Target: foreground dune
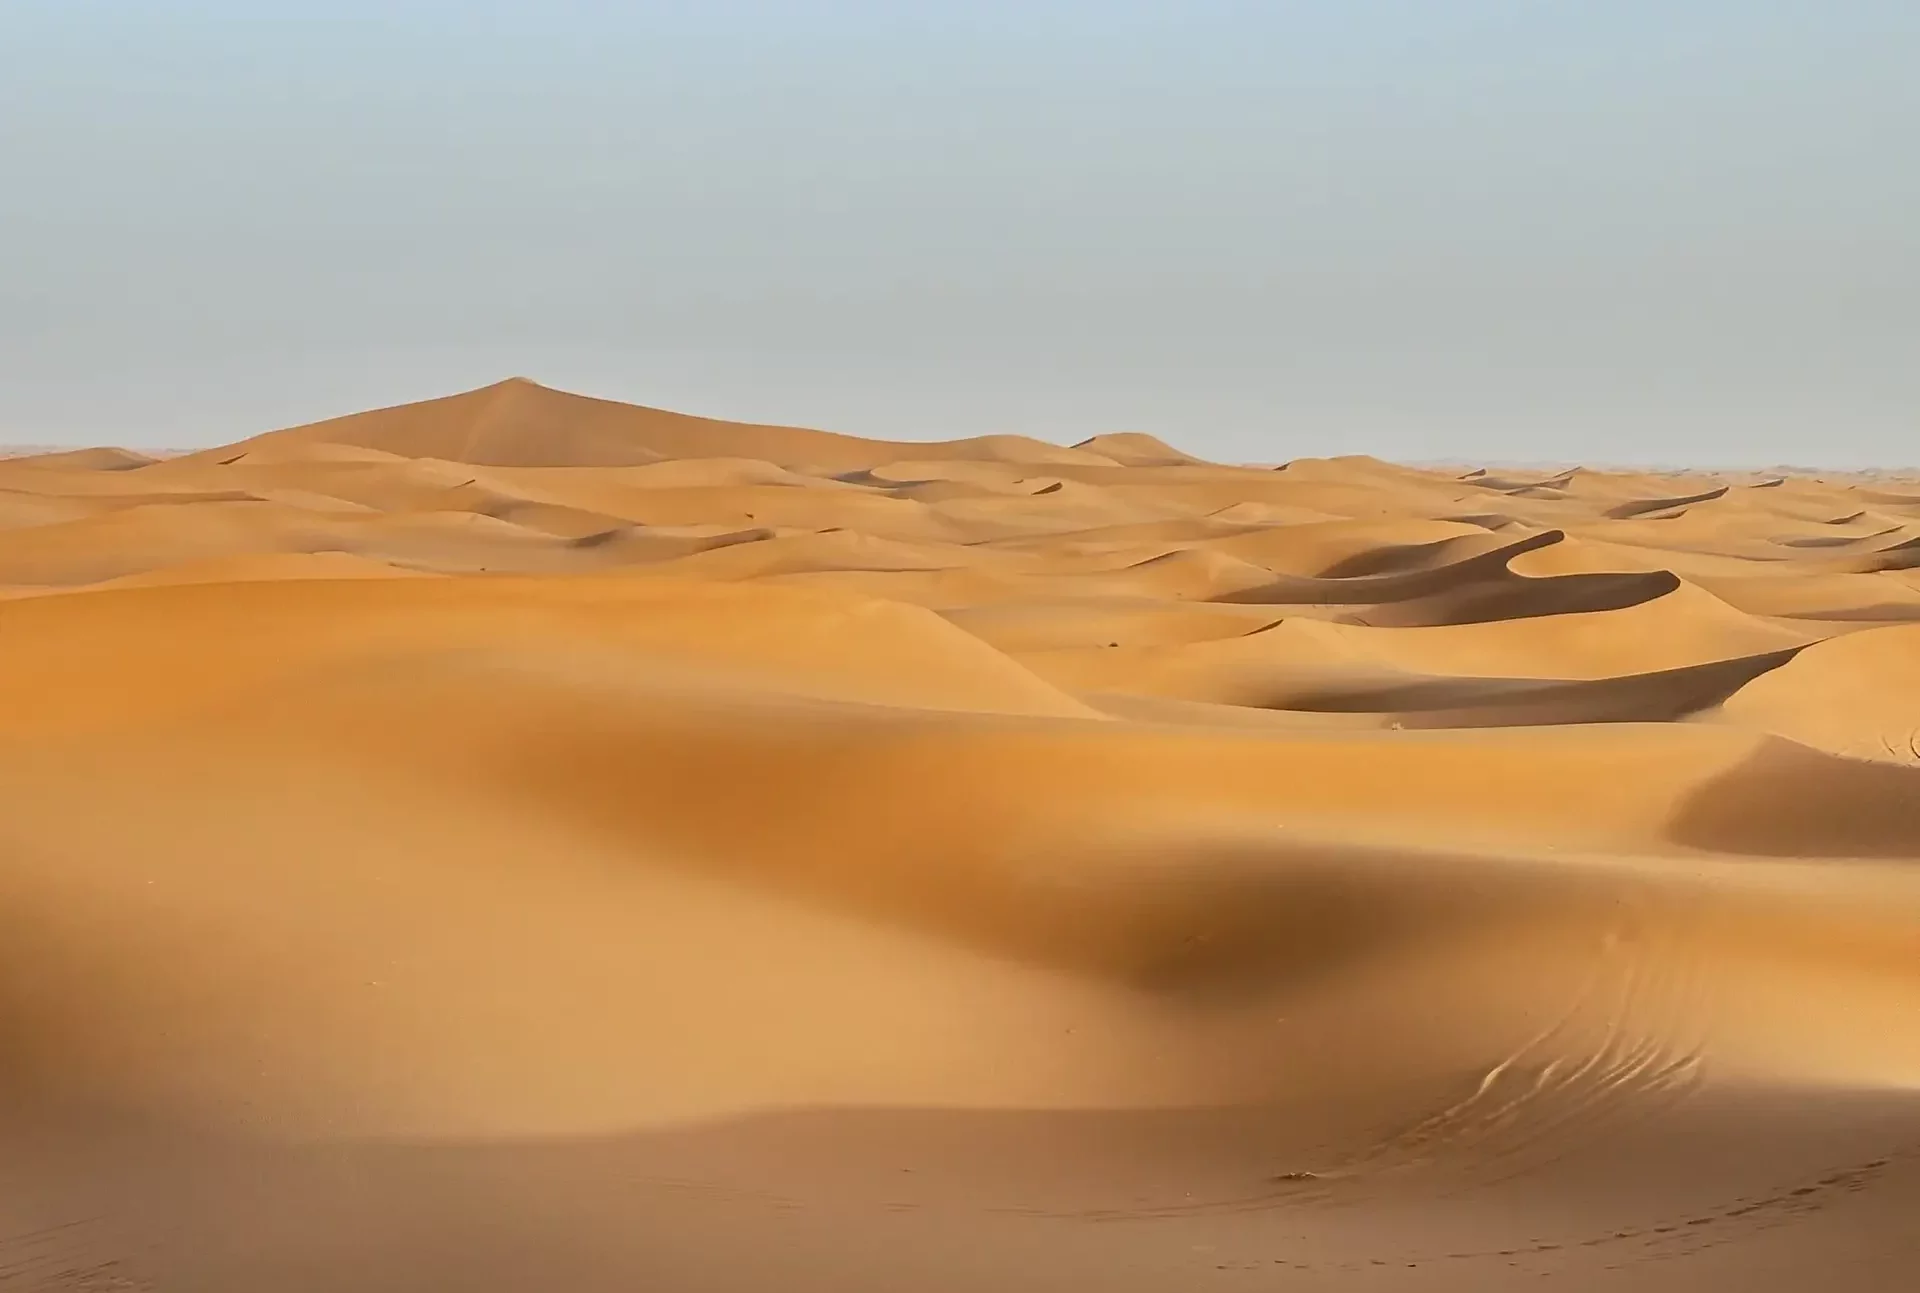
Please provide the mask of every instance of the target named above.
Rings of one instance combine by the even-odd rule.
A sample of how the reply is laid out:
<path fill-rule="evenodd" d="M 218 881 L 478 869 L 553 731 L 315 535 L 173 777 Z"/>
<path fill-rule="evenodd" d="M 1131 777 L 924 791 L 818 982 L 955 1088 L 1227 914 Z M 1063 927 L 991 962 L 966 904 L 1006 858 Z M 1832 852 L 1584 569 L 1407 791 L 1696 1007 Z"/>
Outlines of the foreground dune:
<path fill-rule="evenodd" d="M 914 445 L 682 417 L 513 383 L 163 459 L 103 450 L 0 461 L 0 1029 L 0 1288 L 206 1290 L 1741 1289 L 1903 1290 L 1920 1277 L 1920 483 L 1421 471 L 1355 458 L 1225 468 L 1132 433 L 1065 448 L 1010 436 Z"/>

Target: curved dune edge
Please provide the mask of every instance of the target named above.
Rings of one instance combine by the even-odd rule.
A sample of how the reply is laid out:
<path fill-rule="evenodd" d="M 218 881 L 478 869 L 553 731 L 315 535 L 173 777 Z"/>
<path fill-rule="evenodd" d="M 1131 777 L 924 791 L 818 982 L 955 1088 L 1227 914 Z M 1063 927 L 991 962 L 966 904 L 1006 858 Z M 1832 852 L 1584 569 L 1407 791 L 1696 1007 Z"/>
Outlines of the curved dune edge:
<path fill-rule="evenodd" d="M 1920 624 L 1870 628 L 1809 647 L 1773 677 L 1759 677 L 1736 692 L 1722 705 L 1722 715 L 1733 723 L 1778 734 L 1814 748 L 1858 758 L 1906 764 L 1920 763 Z"/>
<path fill-rule="evenodd" d="M 480 651 L 495 648 L 619 651 L 642 677 L 649 670 L 738 677 L 743 685 L 787 694 L 932 709 L 1097 718 L 1097 712 L 1051 687 L 990 647 L 919 608 L 822 591 L 669 580 L 647 581 L 601 577 L 545 580 L 253 579 L 97 589 L 9 603 L 1 613 L 0 665 L 14 685 L 0 681 L 9 712 L 0 721 L 0 738 L 142 722 L 288 686 L 345 661 Z M 52 691 L 38 684 L 59 672 L 82 683 Z"/>
<path fill-rule="evenodd" d="M 157 1289 L 801 1289 L 1248 1288 L 1765 1290 L 1906 1287 L 1920 1186 L 1920 766 L 1916 766 L 1920 483 L 1408 468 L 1358 456 L 1237 469 L 1130 431 L 1063 447 L 1012 435 L 922 445 L 686 417 L 512 383 L 164 459 L 104 449 L 0 461 L 0 1285 Z"/>
<path fill-rule="evenodd" d="M 1553 988 L 1516 982 L 1513 1000 L 1544 1010 L 1611 940 L 1669 939 L 1676 966 L 1712 955 L 1719 992 L 1758 991 L 1738 966 L 1807 957 L 1817 973 L 1911 987 L 1904 932 L 1920 908 L 1915 879 L 1868 863 L 1777 864 L 1761 858 L 1907 857 L 1920 847 L 1920 770 L 1879 769 L 1705 727 L 1676 743 L 1643 726 L 1599 737 L 1459 734 L 1425 749 L 1365 737 L 1217 735 L 1057 718 L 946 714 L 762 696 L 707 676 L 637 675 L 626 652 L 514 648 L 345 659 L 271 692 L 242 688 L 173 718 L 8 747 L 18 804 L 12 917 L 28 945 L 85 916 L 57 955 L 153 967 L 121 945 L 218 933 L 232 901 L 310 951 L 292 960 L 257 928 L 230 928 L 135 993 L 179 992 L 206 1023 L 235 990 L 264 1006 L 262 974 L 328 979 L 370 961 L 353 923 L 398 882 L 416 906 L 472 866 L 484 893 L 541 902 L 543 833 L 582 852 L 555 883 L 673 897 L 682 890 L 766 910 L 758 919 L 869 928 L 917 937 L 935 961 L 982 959 L 1043 993 L 1103 997 L 1123 1015 L 1222 1019 L 1333 988 L 1381 966 L 1496 954 L 1507 941 L 1550 937 L 1528 960 Z M 229 1044 L 303 1047 L 261 1067 L 180 1045 L 183 1003 L 115 1008 L 114 1048 L 143 1033 L 175 1063 L 252 1088 L 241 1103 L 191 1088 L 194 1076 L 117 1067 L 86 1075 L 128 1103 L 175 1090 L 195 1118 L 248 1108 L 279 1130 L 543 1133 L 586 1119 L 594 1130 L 774 1103 L 974 1101 L 938 1065 L 892 1089 L 844 1061 L 791 1090 L 759 1071 L 738 1104 L 656 1105 L 630 1066 L 660 1039 L 642 1035 L 628 1061 L 567 1061 L 570 1049 L 602 1045 L 593 1012 L 542 1025 L 557 1052 L 529 1058 L 506 1087 L 452 1094 L 491 1032 L 426 1043 L 451 1049 L 387 1095 L 280 1087 L 341 1062 L 331 1047 L 360 1045 L 371 1063 L 400 1039 L 329 1037 L 299 1027 Z M 1770 1080 L 1835 1077 L 1829 1066 L 1920 1082 L 1920 1046 L 1861 1019 L 1827 1040 L 1813 1069 L 1764 1027 L 1731 1030 L 1711 1011 L 1687 1020 L 1691 1063 L 1715 1058 Z M 1150 1093 L 1096 1068 L 1055 1092 L 1070 1103 L 1266 1099 L 1288 1076 L 1191 1072 L 1180 1064 Z M 158 784 L 122 792 L 112 816 L 75 820 L 102 758 L 155 769 Z M 485 957 L 496 935 L 453 925 L 418 971 L 444 976 Z M 1655 1044 L 1671 1002 L 1625 1003 L 1608 1025 Z M 184 776 L 251 809 L 196 822 Z M 728 1047 L 732 1020 L 700 1012 L 686 1045 Z M 463 1012 L 456 980 L 437 979 L 417 1008 Z M 172 931 L 136 916 L 156 902 L 201 913 Z M 468 843 L 405 863 L 431 830 Z M 55 1039 L 68 1046 L 87 1004 L 78 994 Z M 607 1081 L 597 1113 L 573 1085 Z M 342 847 L 358 837 L 371 849 L 342 870 Z M 1637 951 L 1619 953 L 1621 972 L 1648 972 Z M 1398 787 L 1389 807 L 1368 786 L 1378 777 Z M 516 848 L 482 841 L 497 829 L 525 841 Z M 334 800 L 355 805 L 345 822 L 325 816 Z M 1475 799 L 1485 785 L 1502 786 L 1502 803 Z M 326 1004 L 358 1018 L 368 1002 Z"/>

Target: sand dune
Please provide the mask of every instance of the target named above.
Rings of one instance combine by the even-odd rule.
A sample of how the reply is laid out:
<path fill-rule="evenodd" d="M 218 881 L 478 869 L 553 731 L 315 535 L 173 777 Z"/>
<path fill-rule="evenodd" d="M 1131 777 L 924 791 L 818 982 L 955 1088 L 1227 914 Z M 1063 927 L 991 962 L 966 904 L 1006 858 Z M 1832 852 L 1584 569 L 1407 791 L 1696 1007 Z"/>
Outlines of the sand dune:
<path fill-rule="evenodd" d="M 0 1018 L 9 1060 L 0 1073 L 0 1287 L 182 1290 L 1349 1289 L 1896 1290 L 1914 1282 L 1920 1111 L 1920 482 L 1412 469 L 1357 456 L 1235 469 L 1131 432 L 1060 447 L 1009 435 L 928 444 L 710 421 L 513 382 L 160 459 L 101 449 L 0 460 Z"/>

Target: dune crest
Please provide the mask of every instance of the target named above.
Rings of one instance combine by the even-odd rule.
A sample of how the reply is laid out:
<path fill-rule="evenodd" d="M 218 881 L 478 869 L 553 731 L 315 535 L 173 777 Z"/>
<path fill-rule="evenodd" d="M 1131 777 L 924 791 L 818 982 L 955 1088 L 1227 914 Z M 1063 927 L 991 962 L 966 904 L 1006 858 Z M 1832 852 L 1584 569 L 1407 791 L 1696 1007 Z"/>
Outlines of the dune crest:
<path fill-rule="evenodd" d="M 1235 468 L 1126 431 L 1064 447 L 1009 434 L 925 444 L 694 417 L 513 381 L 166 458 L 88 449 L 0 460 L 0 1286 L 158 1290 L 931 1289 L 1777 1290 L 1908 1287 L 1920 1153 L 1920 482 L 1408 467 L 1357 456 Z"/>

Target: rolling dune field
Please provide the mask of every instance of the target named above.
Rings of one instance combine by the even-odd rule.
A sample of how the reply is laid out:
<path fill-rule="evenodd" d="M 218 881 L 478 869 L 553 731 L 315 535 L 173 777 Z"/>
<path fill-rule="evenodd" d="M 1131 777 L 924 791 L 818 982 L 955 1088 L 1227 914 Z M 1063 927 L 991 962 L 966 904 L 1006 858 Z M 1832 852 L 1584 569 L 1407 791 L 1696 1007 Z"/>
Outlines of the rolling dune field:
<path fill-rule="evenodd" d="M 1131 433 L 1061 447 L 1017 436 L 907 443 L 703 419 L 570 395 L 521 380 L 157 459 L 107 448 L 0 460 L 0 1290 L 959 1293 L 1358 1290 L 1887 1291 L 1920 1288 L 1920 480 L 1404 468 L 1363 457 L 1226 467 Z"/>

